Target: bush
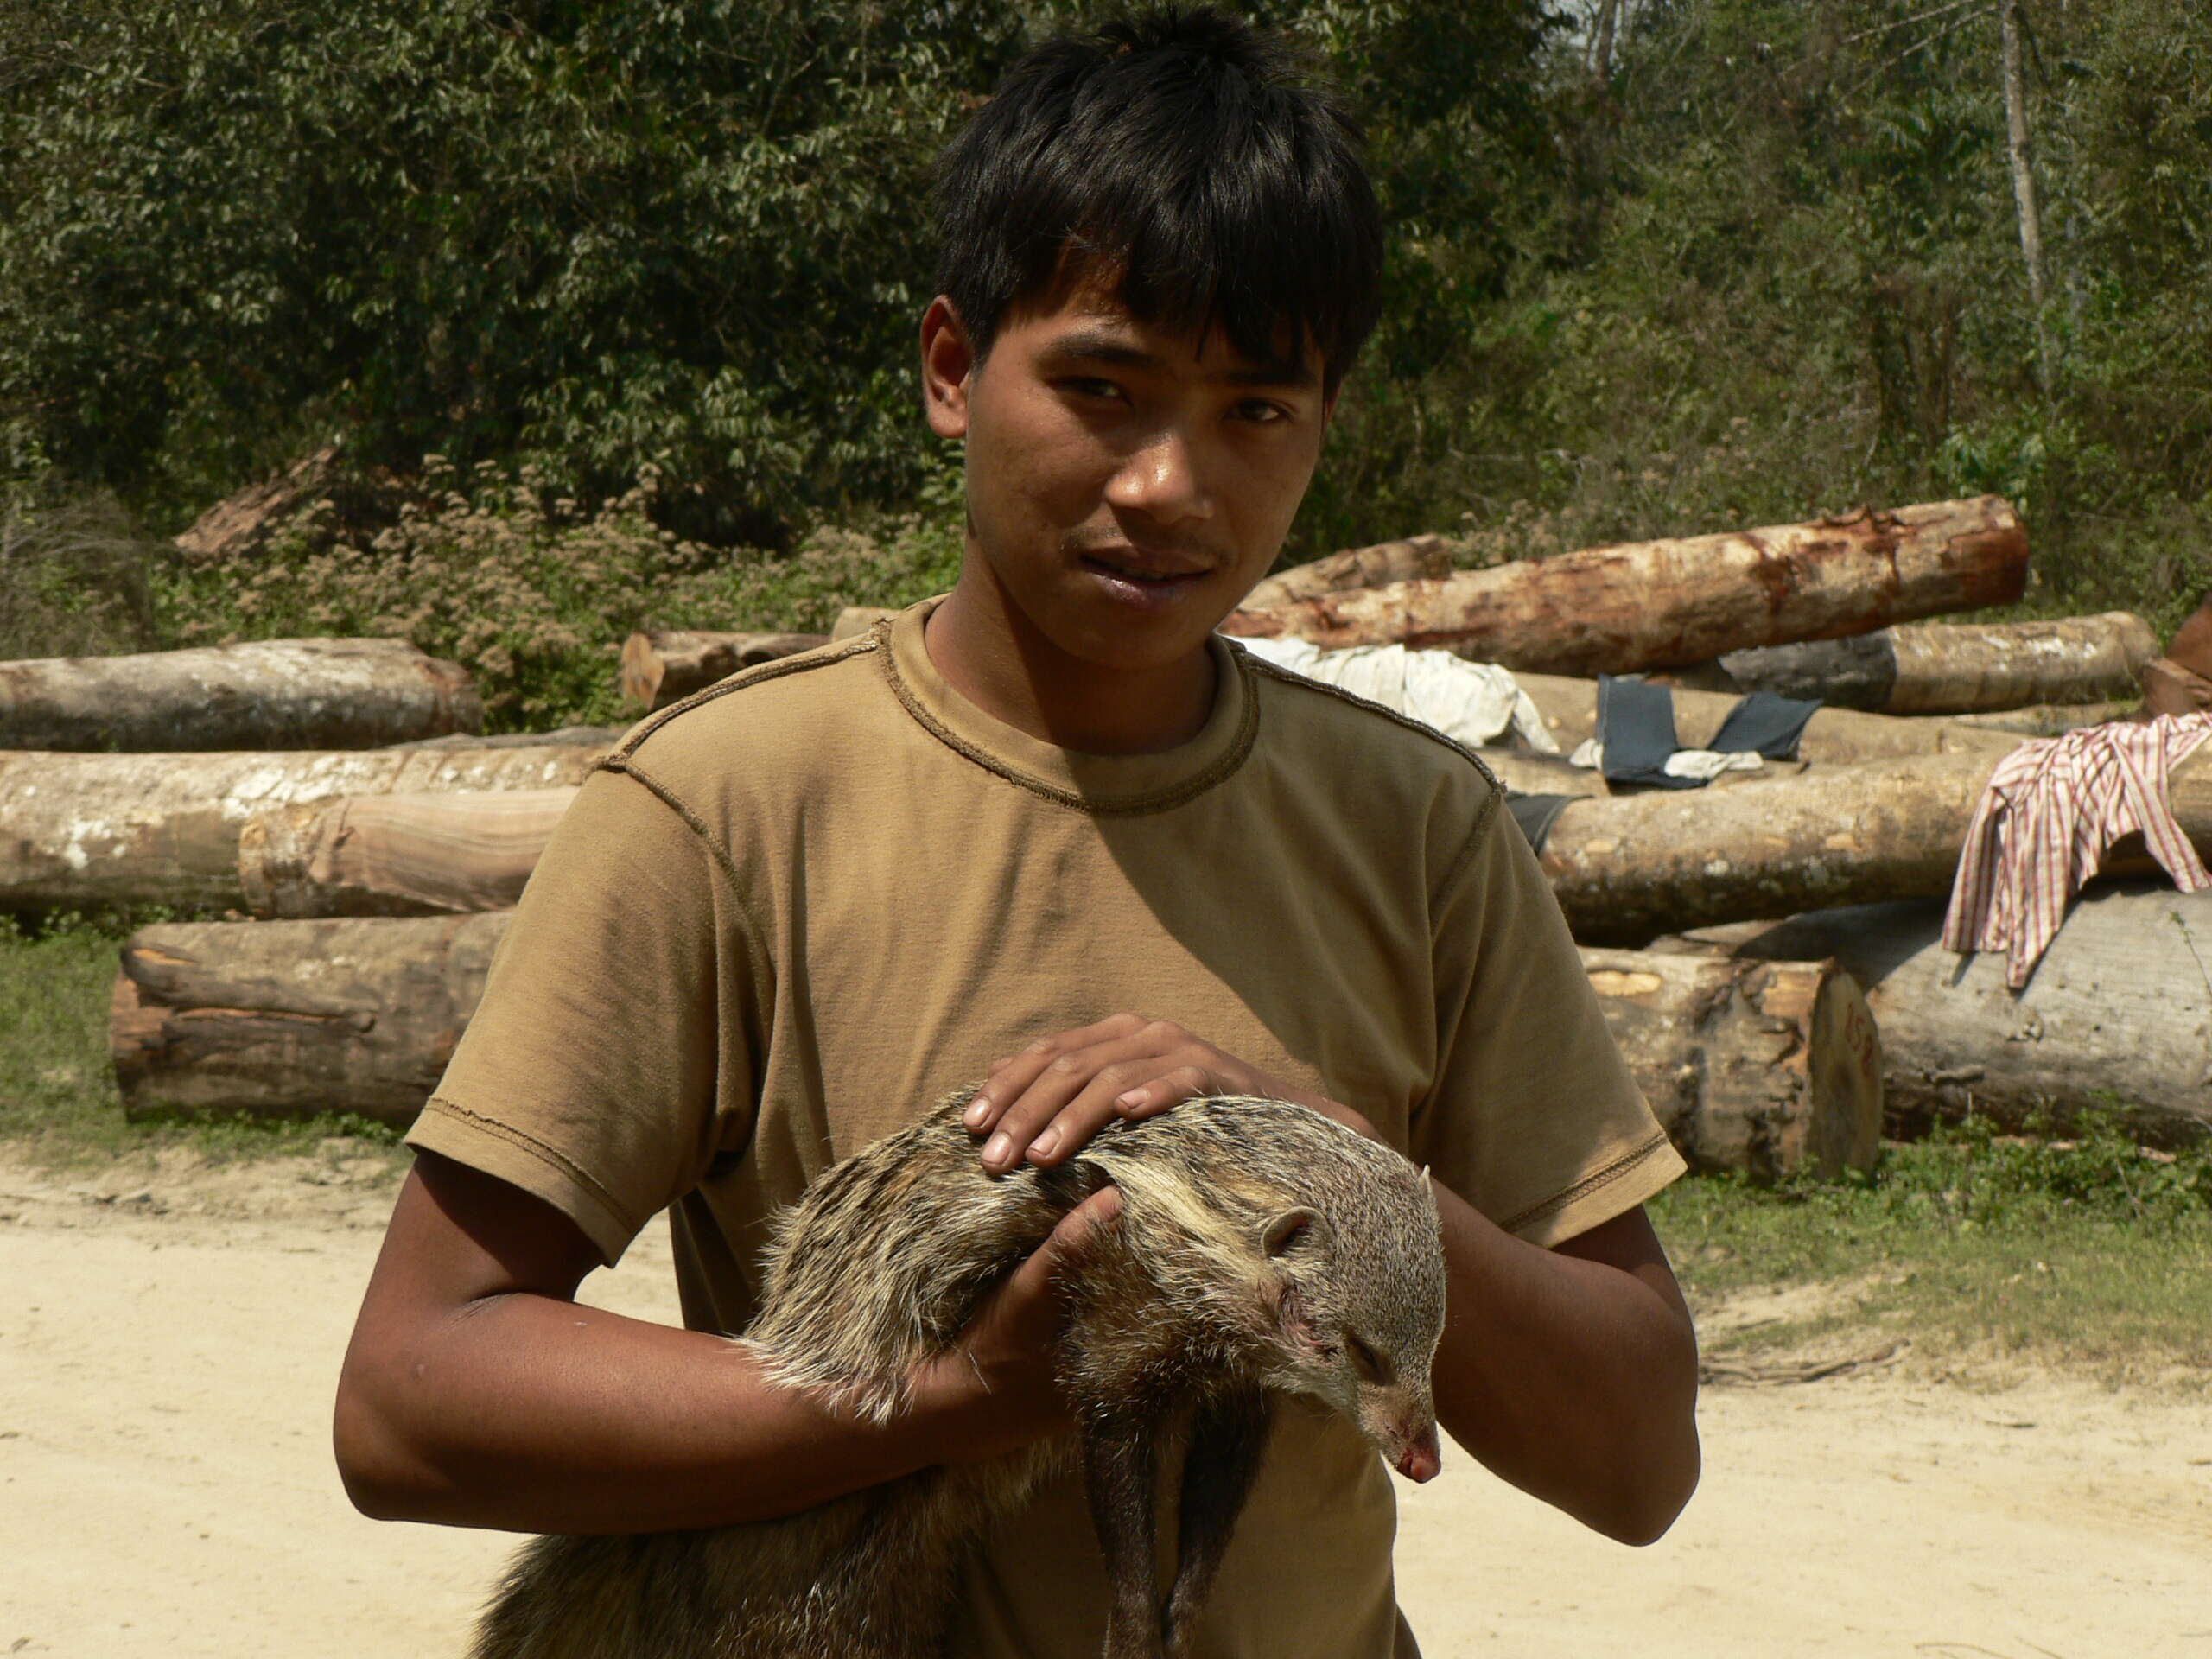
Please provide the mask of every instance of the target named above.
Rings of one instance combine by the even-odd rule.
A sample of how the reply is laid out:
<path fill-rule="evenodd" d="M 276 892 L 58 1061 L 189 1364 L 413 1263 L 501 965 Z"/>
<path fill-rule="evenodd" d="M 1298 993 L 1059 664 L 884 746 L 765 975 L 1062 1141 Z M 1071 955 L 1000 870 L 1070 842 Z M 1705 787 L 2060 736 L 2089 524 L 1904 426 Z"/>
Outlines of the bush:
<path fill-rule="evenodd" d="M 621 723 L 639 712 L 620 702 L 613 679 L 620 645 L 630 631 L 645 626 L 825 631 L 843 604 L 902 604 L 951 584 L 961 543 L 952 519 L 917 515 L 882 520 L 877 537 L 830 529 L 812 532 L 791 556 L 709 549 L 656 525 L 651 512 L 660 485 L 653 473 L 594 509 L 558 494 L 538 468 L 482 462 L 466 472 L 435 455 L 421 463 L 419 492 L 400 505 L 396 523 L 367 537 L 348 535 L 328 499 L 309 504 L 258 551 L 216 562 L 174 561 L 158 580 L 165 637 L 178 645 L 310 634 L 397 635 L 475 674 L 491 730 L 532 730 L 568 723 Z"/>

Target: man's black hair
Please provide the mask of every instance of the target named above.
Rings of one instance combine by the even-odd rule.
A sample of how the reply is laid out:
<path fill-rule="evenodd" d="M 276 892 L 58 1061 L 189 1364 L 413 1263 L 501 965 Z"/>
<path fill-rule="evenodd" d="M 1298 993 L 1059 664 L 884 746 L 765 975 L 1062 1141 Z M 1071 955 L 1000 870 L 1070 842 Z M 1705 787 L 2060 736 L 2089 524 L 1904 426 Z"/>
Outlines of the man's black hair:
<path fill-rule="evenodd" d="M 1105 277 L 1137 321 L 1186 331 L 1221 327 L 1237 353 L 1258 364 L 1282 363 L 1281 329 L 1318 355 L 1325 385 L 1332 391 L 1376 323 L 1382 246 L 1379 210 L 1363 161 L 1360 127 L 1294 47 L 1211 7 L 1166 6 L 1108 24 L 1090 36 L 1060 35 L 1027 53 L 940 159 L 937 200 L 942 243 L 938 288 L 952 300 L 981 360 L 1010 308 L 1055 295 L 1072 278 Z"/>

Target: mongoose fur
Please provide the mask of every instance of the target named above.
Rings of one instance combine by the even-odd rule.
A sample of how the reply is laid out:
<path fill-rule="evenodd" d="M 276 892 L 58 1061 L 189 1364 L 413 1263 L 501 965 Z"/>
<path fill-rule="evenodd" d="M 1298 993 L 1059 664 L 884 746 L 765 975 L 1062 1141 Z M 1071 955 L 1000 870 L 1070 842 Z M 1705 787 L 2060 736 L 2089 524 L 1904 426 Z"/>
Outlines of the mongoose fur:
<path fill-rule="evenodd" d="M 782 1217 L 765 1257 L 761 1312 L 741 1339 L 780 1383 L 816 1391 L 878 1421 L 901 1410 L 914 1369 L 952 1346 L 980 1301 L 1077 1204 L 1110 1181 L 1124 1196 L 1122 1217 L 1071 1251 L 1055 1280 L 1069 1309 L 1055 1367 L 1079 1430 L 993 1459 L 931 1468 L 770 1522 L 643 1535 L 541 1537 L 525 1547 L 480 1624 L 475 1659 L 935 1659 L 944 1648 L 957 1565 L 988 1526 L 1079 1455 L 1113 1592 L 1107 1659 L 1161 1659 L 1181 1652 L 1265 1449 L 1270 1388 L 1318 1396 L 1354 1421 L 1389 1461 L 1423 1478 L 1437 1466 L 1429 1366 L 1443 1326 L 1445 1281 L 1437 1215 L 1427 1179 L 1397 1154 L 1299 1105 L 1249 1097 L 1202 1097 L 1149 1120 L 1112 1122 L 1064 1166 L 986 1175 L 959 1115 L 973 1090 L 960 1090 L 918 1123 L 829 1168 Z M 1165 1598 L 1154 1582 L 1154 1462 L 1162 1434 L 1186 1434 L 1179 1567 Z"/>

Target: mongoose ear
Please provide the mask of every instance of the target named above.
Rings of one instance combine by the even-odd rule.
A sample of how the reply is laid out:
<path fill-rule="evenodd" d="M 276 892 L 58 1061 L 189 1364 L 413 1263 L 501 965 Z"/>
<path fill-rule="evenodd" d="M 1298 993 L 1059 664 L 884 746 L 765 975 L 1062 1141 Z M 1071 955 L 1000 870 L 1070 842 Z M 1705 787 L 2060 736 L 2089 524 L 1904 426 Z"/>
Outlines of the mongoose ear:
<path fill-rule="evenodd" d="M 1278 1258 L 1302 1243 L 1319 1236 L 1324 1225 L 1320 1213 L 1311 1207 L 1300 1206 L 1281 1211 L 1266 1222 L 1262 1229 L 1262 1246 L 1267 1257 Z"/>

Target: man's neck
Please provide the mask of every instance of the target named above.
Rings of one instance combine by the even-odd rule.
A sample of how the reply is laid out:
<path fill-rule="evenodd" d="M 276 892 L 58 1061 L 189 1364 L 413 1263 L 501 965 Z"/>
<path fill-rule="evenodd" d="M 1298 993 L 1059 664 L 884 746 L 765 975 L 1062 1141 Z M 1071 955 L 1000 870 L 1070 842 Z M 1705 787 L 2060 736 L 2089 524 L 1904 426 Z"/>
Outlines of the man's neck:
<path fill-rule="evenodd" d="M 1185 658 L 1155 669 L 1116 670 L 1070 656 L 1042 635 L 989 575 L 972 561 L 951 594 L 931 614 L 924 641 L 931 662 L 952 689 L 989 715 L 1025 733 L 1068 750 L 1096 754 L 1145 753 L 1168 751 L 1196 737 L 1212 711 L 1217 672 L 1212 653 L 1202 646 Z"/>

